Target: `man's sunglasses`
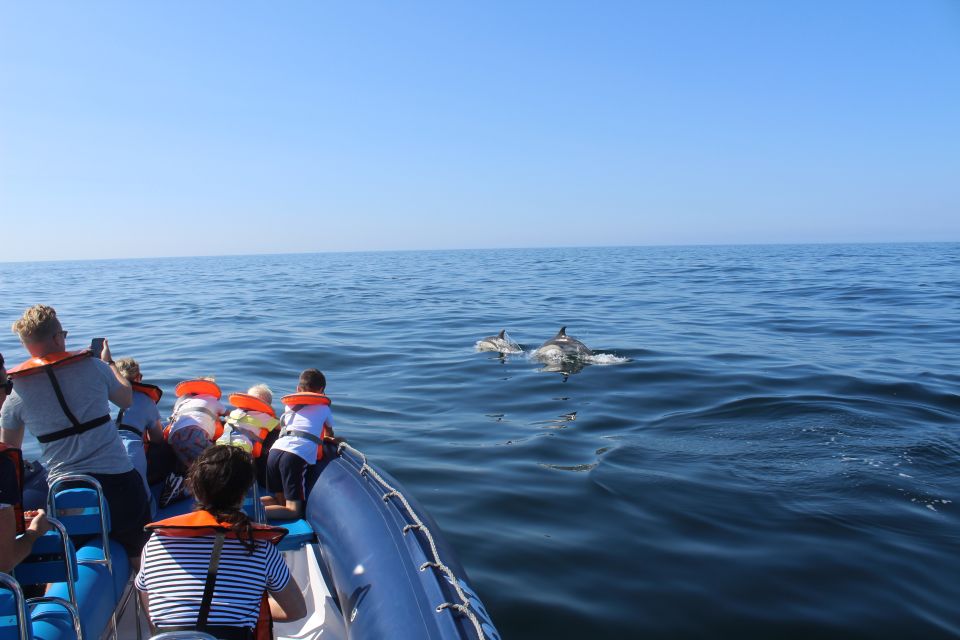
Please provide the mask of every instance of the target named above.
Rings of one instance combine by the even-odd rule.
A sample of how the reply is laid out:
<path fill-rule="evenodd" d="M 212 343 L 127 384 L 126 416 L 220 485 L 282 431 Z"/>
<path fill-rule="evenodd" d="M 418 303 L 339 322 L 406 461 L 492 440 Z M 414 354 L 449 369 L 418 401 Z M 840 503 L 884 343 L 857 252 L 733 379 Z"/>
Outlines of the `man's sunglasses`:
<path fill-rule="evenodd" d="M 8 378 L 4 384 L 0 386 L 5 392 L 8 396 L 12 392 L 14 385 L 13 380 Z"/>

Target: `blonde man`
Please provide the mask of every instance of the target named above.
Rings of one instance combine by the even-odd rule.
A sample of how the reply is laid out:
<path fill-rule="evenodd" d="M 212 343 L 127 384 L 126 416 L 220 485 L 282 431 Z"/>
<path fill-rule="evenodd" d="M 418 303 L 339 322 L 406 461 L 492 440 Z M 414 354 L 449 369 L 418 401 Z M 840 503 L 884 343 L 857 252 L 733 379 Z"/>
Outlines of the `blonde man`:
<path fill-rule="evenodd" d="M 32 358 L 7 372 L 17 384 L 0 412 L 0 441 L 11 446 L 21 447 L 25 428 L 40 442 L 42 455 L 51 481 L 65 474 L 78 473 L 91 475 L 101 483 L 110 509 L 112 536 L 125 547 L 129 556 L 136 559 L 145 540 L 143 528 L 149 518 L 148 502 L 143 483 L 127 456 L 109 411 L 109 402 L 126 409 L 132 402 L 132 387 L 118 372 L 105 339 L 101 354 L 66 350 L 67 331 L 63 329 L 54 309 L 44 305 L 36 305 L 27 309 L 12 327 Z"/>

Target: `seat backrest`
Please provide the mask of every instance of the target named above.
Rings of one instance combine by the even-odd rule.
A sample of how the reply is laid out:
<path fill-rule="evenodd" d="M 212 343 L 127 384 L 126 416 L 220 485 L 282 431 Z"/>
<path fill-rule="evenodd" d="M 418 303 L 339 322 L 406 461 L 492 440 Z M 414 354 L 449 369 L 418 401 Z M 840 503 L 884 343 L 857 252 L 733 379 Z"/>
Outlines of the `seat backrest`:
<path fill-rule="evenodd" d="M 53 527 L 44 535 L 35 540 L 30 555 L 14 568 L 13 575 L 21 585 L 31 585 L 64 582 L 77 575 L 77 555 L 72 541 L 68 538 L 64 541 L 62 537 L 61 529 Z"/>
<path fill-rule="evenodd" d="M 110 520 L 109 507 L 104 500 L 103 505 L 104 511 L 101 515 L 101 504 L 97 490 L 90 488 L 73 488 L 57 491 L 55 498 L 56 513 L 51 514 L 62 522 L 71 536 L 96 534 L 100 535 L 105 525 L 106 533 L 110 533 Z"/>

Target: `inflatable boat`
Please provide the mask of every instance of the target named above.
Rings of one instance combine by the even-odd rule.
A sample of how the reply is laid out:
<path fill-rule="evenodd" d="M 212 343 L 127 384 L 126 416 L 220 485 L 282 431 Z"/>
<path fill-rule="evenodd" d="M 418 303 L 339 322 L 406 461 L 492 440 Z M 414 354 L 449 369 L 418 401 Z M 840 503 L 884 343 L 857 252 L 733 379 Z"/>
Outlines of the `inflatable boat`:
<path fill-rule="evenodd" d="M 372 464 L 360 452 L 345 444 L 326 452 L 307 500 L 305 520 L 270 522 L 289 531 L 278 546 L 304 594 L 309 614 L 299 621 L 273 624 L 276 639 L 322 640 L 499 640 L 499 635 L 460 563 L 425 510 L 403 490 L 398 482 Z M 98 484 L 88 476 L 65 476 L 51 485 L 47 504 L 53 528 L 35 543 L 33 554 L 16 568 L 11 577 L 0 573 L 0 640 L 96 640 L 102 638 L 146 638 L 151 636 L 132 584 L 132 572 L 121 546 L 109 539 L 109 515 Z M 157 520 L 193 510 L 188 499 L 159 510 Z M 258 521 L 264 517 L 257 490 L 253 490 L 244 507 Z M 178 632 L 152 636 L 156 638 L 205 638 L 198 632 Z M 42 595 L 28 598 L 30 585 L 50 585 Z"/>

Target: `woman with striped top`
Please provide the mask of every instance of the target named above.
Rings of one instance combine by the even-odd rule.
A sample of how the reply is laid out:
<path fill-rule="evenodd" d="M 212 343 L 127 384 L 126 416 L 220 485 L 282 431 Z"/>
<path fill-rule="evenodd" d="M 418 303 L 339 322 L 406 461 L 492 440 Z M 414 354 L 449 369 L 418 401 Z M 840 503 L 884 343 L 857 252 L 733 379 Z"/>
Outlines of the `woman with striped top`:
<path fill-rule="evenodd" d="M 135 582 L 151 621 L 161 631 L 199 629 L 225 640 L 250 639 L 260 616 L 263 595 L 269 593 L 269 610 L 274 621 L 297 620 L 306 614 L 305 604 L 299 588 L 271 540 L 277 530 L 252 524 L 240 506 L 253 482 L 255 473 L 252 459 L 244 450 L 228 445 L 217 445 L 205 450 L 190 468 L 188 482 L 197 502 L 197 510 L 192 514 L 149 525 L 154 532 L 143 551 L 142 566 Z"/>

